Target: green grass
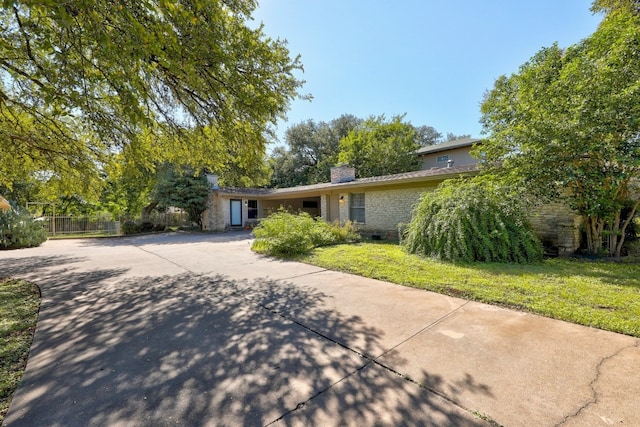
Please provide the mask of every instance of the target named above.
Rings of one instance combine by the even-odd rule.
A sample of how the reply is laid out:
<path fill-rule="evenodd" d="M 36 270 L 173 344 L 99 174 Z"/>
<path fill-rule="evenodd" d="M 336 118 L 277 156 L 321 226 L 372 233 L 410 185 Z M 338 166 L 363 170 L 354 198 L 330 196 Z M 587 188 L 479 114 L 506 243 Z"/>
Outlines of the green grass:
<path fill-rule="evenodd" d="M 455 264 L 440 262 L 405 253 L 398 244 L 366 243 L 318 248 L 309 255 L 298 258 L 303 262 L 334 270 L 342 271 L 471 300 L 509 307 L 575 323 L 634 336 L 640 337 L 640 264 L 622 263 L 568 259 L 550 259 L 536 264 L 509 264 L 489 263 Z"/>
<path fill-rule="evenodd" d="M 14 392 L 18 386 L 23 374 L 32 340 L 38 315 L 40 300 L 39 290 L 36 286 L 25 281 L 0 278 L 0 424 L 2 424 Z"/>

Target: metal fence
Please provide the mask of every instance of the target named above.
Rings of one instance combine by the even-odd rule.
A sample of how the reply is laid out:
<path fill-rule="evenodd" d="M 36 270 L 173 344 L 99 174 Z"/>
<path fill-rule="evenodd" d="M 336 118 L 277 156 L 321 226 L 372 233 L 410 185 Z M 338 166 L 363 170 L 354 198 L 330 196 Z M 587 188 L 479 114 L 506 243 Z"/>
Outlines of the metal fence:
<path fill-rule="evenodd" d="M 81 235 L 85 234 L 100 235 L 120 235 L 120 221 L 111 221 L 88 218 L 89 217 L 65 216 L 43 216 L 36 219 L 42 221 L 43 225 L 47 231 L 49 235 L 53 236 L 60 235 L 72 235 L 76 234 Z"/>
<path fill-rule="evenodd" d="M 41 221 L 49 236 L 68 235 L 118 235 L 122 234 L 122 224 L 127 221 L 132 221 L 139 224 L 150 223 L 154 226 L 162 226 L 159 228 L 178 227 L 185 227 L 191 225 L 188 216 L 185 212 L 169 212 L 165 213 L 155 213 L 149 217 L 144 219 L 138 218 L 122 218 L 118 221 L 79 216 L 62 216 L 58 215 L 44 216 L 37 217 L 36 220 Z"/>

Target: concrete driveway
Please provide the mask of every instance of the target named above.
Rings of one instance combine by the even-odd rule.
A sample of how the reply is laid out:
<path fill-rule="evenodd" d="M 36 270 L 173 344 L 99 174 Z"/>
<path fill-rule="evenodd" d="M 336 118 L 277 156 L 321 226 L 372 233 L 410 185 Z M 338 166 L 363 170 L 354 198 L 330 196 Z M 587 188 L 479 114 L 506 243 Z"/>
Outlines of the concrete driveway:
<path fill-rule="evenodd" d="M 4 423 L 8 426 L 102 426 L 215 425 L 236 426 L 429 425 L 474 426 L 479 425 L 542 426 L 640 425 L 640 340 L 634 338 L 296 263 L 272 260 L 251 253 L 248 233 L 170 234 L 117 239 L 49 241 L 39 248 L 0 253 L 0 276 L 22 277 L 39 284 L 43 296 L 39 322 L 23 382 L 15 395 Z"/>

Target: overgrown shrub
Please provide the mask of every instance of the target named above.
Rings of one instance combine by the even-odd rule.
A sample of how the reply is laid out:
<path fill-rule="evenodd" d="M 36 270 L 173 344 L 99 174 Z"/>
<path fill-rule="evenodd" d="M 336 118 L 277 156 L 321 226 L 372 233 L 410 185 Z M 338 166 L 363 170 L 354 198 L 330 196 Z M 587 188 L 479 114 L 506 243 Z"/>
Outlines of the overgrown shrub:
<path fill-rule="evenodd" d="M 154 225 L 152 222 L 148 221 L 144 221 L 138 225 L 139 231 L 139 232 L 144 233 L 152 232 L 154 229 Z"/>
<path fill-rule="evenodd" d="M 460 262 L 513 262 L 517 263 L 534 262 L 542 259 L 542 246 L 526 220 L 520 195 L 511 193 L 509 189 L 485 178 L 466 179 L 462 178 L 443 182 L 435 191 L 426 193 L 414 210 L 412 219 L 402 237 L 402 244 L 408 252 L 447 261 Z"/>
<path fill-rule="evenodd" d="M 134 221 L 130 220 L 126 220 L 122 225 L 121 227 L 123 235 L 127 235 L 136 234 L 140 232 L 140 230 L 138 224 Z"/>
<path fill-rule="evenodd" d="M 161 232 L 166 230 L 166 229 L 165 225 L 161 224 L 154 224 L 153 227 L 152 231 L 157 232 Z"/>
<path fill-rule="evenodd" d="M 260 253 L 277 256 L 289 257 L 306 253 L 316 247 L 343 243 L 358 240 L 360 237 L 352 224 L 348 223 L 342 226 L 337 223 L 330 224 L 320 219 L 314 219 L 307 213 L 292 214 L 281 208 L 279 211 L 262 220 L 259 225 L 255 227 L 253 231 L 256 238 L 252 246 L 253 250 Z"/>
<path fill-rule="evenodd" d="M 13 249 L 31 247 L 37 247 L 47 240 L 47 233 L 41 221 L 34 220 L 29 213 L 18 208 L 16 208 L 4 212 L 0 210 L 0 249 Z"/>

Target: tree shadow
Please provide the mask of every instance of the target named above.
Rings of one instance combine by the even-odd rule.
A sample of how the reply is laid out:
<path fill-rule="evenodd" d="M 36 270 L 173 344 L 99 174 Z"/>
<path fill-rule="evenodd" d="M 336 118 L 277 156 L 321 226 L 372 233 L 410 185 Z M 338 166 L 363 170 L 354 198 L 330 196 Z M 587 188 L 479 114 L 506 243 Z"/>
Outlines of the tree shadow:
<path fill-rule="evenodd" d="M 22 257 L 0 258 L 0 277 L 22 277 L 20 278 L 30 277 L 37 278 L 44 274 L 46 270 L 54 268 L 61 272 L 60 268 L 63 268 L 62 272 L 66 271 L 67 266 L 80 262 L 86 261 L 88 258 L 74 256 L 58 255 L 53 256 L 40 256 Z"/>
<path fill-rule="evenodd" d="M 362 354 L 376 353 L 382 330 L 366 325 L 359 317 L 342 315 L 326 308 L 325 295 L 320 292 L 266 279 L 253 282 L 234 280 L 221 276 L 201 276 L 189 273 L 173 276 L 129 278 L 113 282 L 120 272 L 110 270 L 49 276 L 40 283 L 47 304 L 43 307 L 27 370 L 5 421 L 6 426 L 143 425 L 423 425 L 485 425 L 483 421 L 438 395 L 404 378 Z M 306 318 L 323 327 L 314 329 L 295 319 L 295 308 L 304 307 Z M 398 355 L 384 363 L 401 367 L 406 361 Z M 428 382 L 438 385 L 443 379 L 432 376 Z M 358 342 L 362 352 L 352 350 L 352 342 Z M 478 388 L 471 377 L 469 384 Z"/>
<path fill-rule="evenodd" d="M 252 239 L 251 231 L 242 230 L 237 231 L 219 232 L 188 232 L 186 231 L 125 236 L 112 237 L 108 238 L 95 238 L 79 239 L 82 246 L 114 247 L 123 246 L 137 246 L 149 244 L 158 245 L 173 245 L 193 243 L 212 242 L 218 243 L 233 242 L 239 242 Z"/>

